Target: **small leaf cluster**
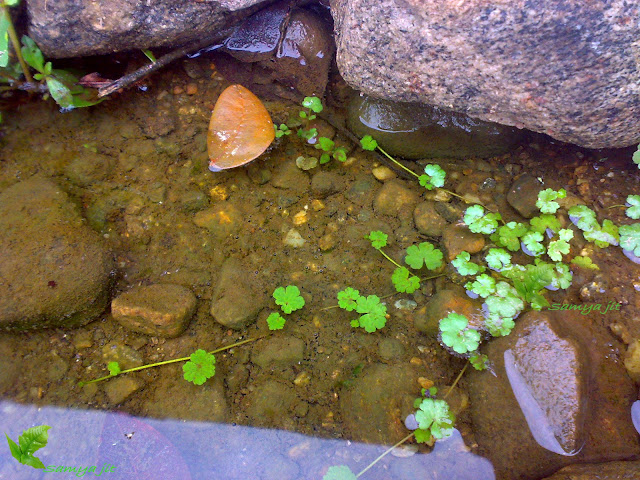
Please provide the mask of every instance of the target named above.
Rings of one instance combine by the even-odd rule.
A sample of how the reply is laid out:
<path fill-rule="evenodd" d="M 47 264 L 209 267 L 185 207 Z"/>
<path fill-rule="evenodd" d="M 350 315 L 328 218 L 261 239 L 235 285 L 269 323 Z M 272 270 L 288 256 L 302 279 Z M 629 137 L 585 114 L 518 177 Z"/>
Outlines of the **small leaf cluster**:
<path fill-rule="evenodd" d="M 278 126 L 277 127 L 274 123 L 275 134 L 275 138 L 280 138 L 291 134 L 291 131 L 287 125 L 283 123 Z"/>
<path fill-rule="evenodd" d="M 449 406 L 445 400 L 429 398 L 419 398 L 413 403 L 417 410 L 414 415 L 419 428 L 414 431 L 416 441 L 420 443 L 426 443 L 432 445 L 436 440 L 446 438 L 452 434 L 455 421 L 455 416 L 450 410 Z"/>
<path fill-rule="evenodd" d="M 412 293 L 420 288 L 420 279 L 411 273 L 408 268 L 402 266 L 393 260 L 381 249 L 387 245 L 388 235 L 380 231 L 372 231 L 366 238 L 370 241 L 372 246 L 379 251 L 388 260 L 396 266 L 391 278 L 394 286 L 399 293 Z M 424 267 L 430 270 L 436 270 L 442 266 L 443 255 L 441 251 L 428 242 L 421 242 L 420 244 L 409 246 L 406 250 L 405 263 L 414 270 L 418 270 Z"/>
<path fill-rule="evenodd" d="M 342 465 L 336 466 L 331 466 L 328 470 L 326 474 L 322 478 L 322 480 L 357 480 L 358 477 L 356 475 L 348 466 Z"/>
<path fill-rule="evenodd" d="M 41 425 L 32 427 L 22 432 L 18 439 L 18 443 L 15 442 L 5 434 L 12 456 L 19 462 L 24 465 L 30 466 L 37 469 L 44 469 L 45 467 L 41 460 L 33 455 L 36 451 L 46 446 L 48 442 L 48 430 L 52 427 L 45 425 Z"/>
<path fill-rule="evenodd" d="M 431 190 L 435 188 L 439 188 L 444 186 L 446 174 L 444 170 L 440 166 L 436 164 L 429 164 L 424 167 L 424 174 L 419 176 L 418 180 L 420 185 L 424 187 L 428 190 Z"/>
<path fill-rule="evenodd" d="M 439 325 L 441 338 L 443 343 L 454 351 L 459 354 L 464 354 L 477 350 L 480 342 L 481 336 L 477 330 L 469 328 L 469 322 L 466 316 L 451 311 L 448 316 L 440 320 Z"/>
<path fill-rule="evenodd" d="M 282 311 L 286 314 L 289 314 L 304 307 L 305 301 L 301 294 L 297 286 L 291 285 L 285 287 L 277 287 L 272 294 L 276 304 L 280 306 Z M 286 321 L 278 312 L 272 312 L 267 318 L 267 323 L 270 330 L 278 330 L 283 328 Z"/>
<path fill-rule="evenodd" d="M 190 360 L 188 361 L 182 366 L 184 379 L 197 385 L 203 385 L 207 380 L 215 375 L 215 356 L 202 349 L 199 349 L 190 355 Z"/>
<path fill-rule="evenodd" d="M 359 291 L 349 287 L 337 293 L 338 303 L 339 307 L 349 312 L 353 311 L 362 314 L 358 319 L 354 319 L 350 323 L 353 328 L 362 327 L 367 333 L 372 333 L 383 328 L 386 324 L 386 318 L 387 312 L 386 305 L 380 302 L 380 298 L 375 295 L 362 296 Z"/>
<path fill-rule="evenodd" d="M 495 232 L 498 227 L 498 223 L 501 219 L 501 214 L 492 212 L 486 213 L 484 208 L 479 205 L 474 205 L 467 208 L 464 215 L 463 221 L 473 233 L 481 233 L 489 235 Z"/>

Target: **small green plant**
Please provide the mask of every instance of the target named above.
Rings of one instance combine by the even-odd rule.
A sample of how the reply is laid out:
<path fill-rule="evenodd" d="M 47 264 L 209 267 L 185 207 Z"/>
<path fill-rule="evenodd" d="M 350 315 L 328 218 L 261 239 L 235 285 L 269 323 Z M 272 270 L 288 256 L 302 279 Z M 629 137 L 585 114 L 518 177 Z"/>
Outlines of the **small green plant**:
<path fill-rule="evenodd" d="M 520 239 L 528 230 L 524 224 L 519 222 L 510 222 L 505 225 L 499 227 L 497 231 L 492 234 L 490 238 L 497 246 L 506 248 L 511 251 L 519 251 L 521 243 Z"/>
<path fill-rule="evenodd" d="M 297 286 L 290 285 L 286 287 L 277 287 L 273 293 L 273 297 L 277 305 L 281 306 L 282 311 L 287 314 L 300 309 L 305 305 L 305 301 L 300 292 Z"/>
<path fill-rule="evenodd" d="M 553 189 L 547 188 L 547 189 L 540 191 L 538 195 L 538 199 L 536 202 L 536 207 L 543 213 L 547 214 L 551 214 L 555 213 L 561 206 L 554 200 L 559 199 L 566 198 L 566 190 L 562 189 L 555 191 Z"/>
<path fill-rule="evenodd" d="M 640 219 L 640 195 L 629 195 L 626 200 L 626 206 L 629 207 L 625 212 L 627 216 L 632 219 Z"/>
<path fill-rule="evenodd" d="M 350 325 L 355 328 L 360 327 L 369 333 L 372 333 L 383 328 L 386 324 L 386 318 L 387 310 L 385 305 L 381 302 L 379 297 L 375 295 L 364 296 L 360 295 L 359 291 L 348 286 L 347 288 L 337 293 L 338 303 L 339 307 L 349 312 L 353 311 L 362 314 L 359 318 L 351 320 Z"/>
<path fill-rule="evenodd" d="M 451 263 L 456 269 L 459 274 L 464 276 L 475 275 L 479 273 L 483 272 L 487 269 L 483 266 L 470 261 L 470 255 L 467 251 L 463 251 L 457 255 Z"/>
<path fill-rule="evenodd" d="M 451 312 L 447 317 L 440 320 L 439 324 L 442 341 L 445 345 L 453 349 L 456 353 L 463 354 L 477 350 L 481 338 L 480 333 L 476 330 L 468 328 L 469 320 L 463 315 Z"/>
<path fill-rule="evenodd" d="M 632 158 L 633 163 L 635 163 L 640 169 L 640 146 L 639 144 L 637 150 L 633 153 Z"/>
<path fill-rule="evenodd" d="M 291 130 L 289 128 L 286 124 L 281 124 L 277 127 L 274 123 L 275 135 L 276 138 L 280 138 L 291 134 Z"/>
<path fill-rule="evenodd" d="M 21 45 L 11 19 L 9 8 L 19 4 L 19 0 L 5 0 L 0 2 L 0 83 L 8 84 L 8 89 L 23 90 L 40 93 L 44 92 L 44 98 L 51 96 L 63 109 L 92 106 L 102 101 L 102 99 L 97 99 L 93 91 L 78 85 L 79 78 L 67 70 L 54 69 L 51 62 L 45 61 L 43 54 L 34 41 L 29 36 L 23 35 Z M 13 47 L 13 53 L 17 60 L 14 64 L 10 63 L 10 46 Z M 30 68 L 37 72 L 32 75 Z"/>
<path fill-rule="evenodd" d="M 48 442 L 48 431 L 51 427 L 46 425 L 42 425 L 29 428 L 23 432 L 18 439 L 18 443 L 15 442 L 5 433 L 11 454 L 19 462 L 24 465 L 30 466 L 37 469 L 44 469 L 45 467 L 41 460 L 33 455 L 36 451 L 46 446 Z"/>
<path fill-rule="evenodd" d="M 214 354 L 228 350 L 252 342 L 265 337 L 261 336 L 255 338 L 244 340 L 209 352 L 199 349 L 189 356 L 180 358 L 162 361 L 122 370 L 118 362 L 109 362 L 107 367 L 110 374 L 93 380 L 79 382 L 78 385 L 82 387 L 89 384 L 107 380 L 116 376 L 146 369 L 179 362 L 186 362 L 192 364 L 185 370 L 183 367 L 184 377 L 187 381 L 192 381 L 198 385 L 195 380 L 201 381 L 203 375 L 210 372 L 212 377 L 215 372 L 215 359 Z M 189 377 L 193 376 L 193 379 L 187 377 L 187 371 L 189 371 Z"/>
<path fill-rule="evenodd" d="M 579 266 L 585 268 L 595 270 L 600 270 L 599 266 L 593 262 L 591 258 L 587 256 L 577 256 L 577 257 L 572 258 L 571 263 Z"/>
<path fill-rule="evenodd" d="M 207 380 L 215 375 L 215 356 L 202 349 L 199 349 L 190 355 L 190 360 L 183 364 L 184 379 L 197 385 L 203 385 Z"/>
<path fill-rule="evenodd" d="M 286 321 L 278 312 L 272 312 L 267 318 L 267 323 L 270 330 L 278 330 L 283 329 L 284 325 L 285 325 Z"/>
<path fill-rule="evenodd" d="M 418 398 L 415 403 L 417 410 L 415 414 L 415 419 L 420 427 L 414 431 L 414 435 L 417 442 L 424 443 L 433 444 L 435 440 L 445 438 L 452 434 L 455 421 L 455 415 L 450 411 L 449 406 L 445 400 L 441 400 L 430 398 Z"/>
<path fill-rule="evenodd" d="M 485 209 L 479 205 L 473 205 L 466 209 L 463 221 L 469 228 L 471 232 L 475 233 L 492 234 L 498 229 L 498 221 L 502 219 L 499 213 L 485 213 Z"/>
<path fill-rule="evenodd" d="M 114 361 L 110 361 L 112 362 L 108 362 L 107 366 L 110 376 L 116 376 L 120 374 L 121 372 L 121 368 L 118 362 Z"/>

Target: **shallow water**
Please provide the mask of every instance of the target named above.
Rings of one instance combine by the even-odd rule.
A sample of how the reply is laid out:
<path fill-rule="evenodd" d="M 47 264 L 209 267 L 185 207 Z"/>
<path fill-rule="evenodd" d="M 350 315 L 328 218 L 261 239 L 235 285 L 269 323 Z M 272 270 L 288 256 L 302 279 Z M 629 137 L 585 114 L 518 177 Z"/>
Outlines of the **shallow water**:
<path fill-rule="evenodd" d="M 117 261 L 113 296 L 138 284 L 175 283 L 189 287 L 198 297 L 197 311 L 184 334 L 172 340 L 128 332 L 105 312 L 99 319 L 79 329 L 0 334 L 3 367 L 1 429 L 16 435 L 33 424 L 53 424 L 46 464 L 96 465 L 108 440 L 106 418 L 126 418 L 124 431 L 139 427 L 162 433 L 176 460 L 188 466 L 191 478 L 204 478 L 213 467 L 219 478 L 320 478 L 329 465 L 345 464 L 362 469 L 385 449 L 358 441 L 391 445 L 408 434 L 403 422 L 424 384 L 450 385 L 466 362 L 446 353 L 435 338 L 418 333 L 412 323 L 433 292 L 446 285 L 443 278 L 426 281 L 413 295 L 398 294 L 386 301 L 390 316 L 385 329 L 372 335 L 348 325 L 353 316 L 334 307 L 337 292 L 350 285 L 366 294 L 392 294 L 391 268 L 363 237 L 374 229 L 390 234 L 389 255 L 399 259 L 403 249 L 425 238 L 414 227 L 412 209 L 399 209 L 396 215 L 381 215 L 372 205 L 383 184 L 371 174 L 379 158 L 354 148 L 345 164 L 335 162 L 306 173 L 295 167 L 295 158 L 309 151 L 297 138 L 285 138 L 248 167 L 216 173 L 207 171 L 206 130 L 213 102 L 226 84 L 205 58 L 198 58 L 203 74 L 192 80 L 179 65 L 155 78 L 146 92 L 129 91 L 94 108 L 61 114 L 50 103 L 33 102 L 5 115 L 0 182 L 1 189 L 37 174 L 54 180 L 78 203 L 88 224 L 101 235 Z M 565 185 L 597 205 L 634 193 L 638 178 L 619 174 L 630 162 L 614 151 L 606 162 L 597 162 L 602 153 L 579 150 L 535 135 L 511 153 L 491 160 L 439 161 L 449 176 L 447 187 L 507 211 L 505 196 L 515 174 L 526 171 L 547 181 L 549 186 Z M 221 266 L 228 257 L 240 258 L 246 278 L 268 299 L 276 285 L 298 285 L 306 301 L 305 308 L 289 316 L 284 331 L 269 333 L 265 317 L 277 308 L 270 299 L 255 323 L 234 331 L 215 322 L 209 312 Z M 487 460 L 480 459 L 466 402 L 461 400 L 455 436 L 410 456 L 389 456 L 363 479 L 451 478 L 452 468 L 462 468 L 456 479 L 494 478 Z M 216 378 L 200 389 L 183 381 L 181 368 L 175 364 L 134 373 L 140 384 L 125 400 L 114 403 L 102 383 L 80 388 L 77 382 L 106 375 L 104 346 L 119 344 L 146 363 L 189 355 L 197 348 L 211 349 L 264 335 L 269 337 L 218 355 Z M 597 302 L 625 302 L 625 308 L 615 319 L 605 316 L 595 320 L 606 326 L 614 322 L 635 338 L 640 337 L 639 302 L 634 285 L 640 282 L 637 266 L 620 262 L 621 252 L 593 251 L 607 285 Z M 413 380 L 383 393 L 375 403 L 359 405 L 366 419 L 351 411 L 368 372 L 380 370 L 382 378 L 399 378 L 402 371 Z M 291 352 L 283 361 L 261 363 L 259 356 L 285 338 L 302 340 L 302 353 Z M 296 116 L 299 107 L 274 96 L 262 97 L 276 124 Z M 213 208 L 229 220 L 205 229 L 194 222 L 198 213 Z M 21 478 L 5 451 L 1 451 L 0 479 Z M 330 186 L 321 190 L 311 179 L 321 171 L 332 173 Z M 569 291 L 549 294 L 557 302 L 576 300 L 578 284 Z M 413 181 L 399 178 L 403 187 L 425 198 L 431 198 Z M 294 229 L 304 244 L 295 248 L 284 243 Z M 189 82 L 197 86 L 196 94 L 172 93 Z M 76 445 L 81 437 L 84 446 L 73 453 L 61 446 Z M 415 304 L 395 306 L 398 299 L 412 299 Z M 147 417 L 185 419 L 190 422 L 153 420 Z M 138 416 L 134 419 L 106 413 L 116 411 Z M 132 440 L 117 438 L 120 443 L 139 441 L 138 430 Z"/>

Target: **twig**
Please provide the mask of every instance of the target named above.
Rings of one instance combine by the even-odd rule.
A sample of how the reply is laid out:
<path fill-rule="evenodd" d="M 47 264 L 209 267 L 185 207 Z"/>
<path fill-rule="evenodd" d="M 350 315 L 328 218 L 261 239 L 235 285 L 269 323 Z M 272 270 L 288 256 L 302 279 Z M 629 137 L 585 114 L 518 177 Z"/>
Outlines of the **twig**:
<path fill-rule="evenodd" d="M 217 43 L 226 38 L 234 29 L 228 28 L 217 33 L 216 36 L 177 49 L 161 57 L 155 62 L 146 65 L 131 73 L 126 75 L 103 87 L 98 90 L 98 98 L 105 97 L 118 90 L 130 85 L 176 60 L 185 56 L 190 53 L 204 48 L 210 45 Z"/>
<path fill-rule="evenodd" d="M 6 19 L 8 23 L 7 30 L 17 58 L 19 62 L 27 83 L 32 83 L 33 79 L 29 70 L 29 68 L 21 54 L 21 48 L 19 40 L 12 21 L 9 9 L 5 4 L 2 4 L 2 9 Z"/>

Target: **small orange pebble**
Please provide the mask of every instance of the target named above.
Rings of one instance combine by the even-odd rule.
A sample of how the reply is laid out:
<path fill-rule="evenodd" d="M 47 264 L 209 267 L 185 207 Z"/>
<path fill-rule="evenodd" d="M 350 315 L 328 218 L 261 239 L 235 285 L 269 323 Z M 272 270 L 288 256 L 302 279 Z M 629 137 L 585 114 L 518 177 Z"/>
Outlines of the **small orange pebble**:
<path fill-rule="evenodd" d="M 416 357 L 412 357 L 410 360 L 410 363 L 416 365 L 422 365 L 422 360 Z"/>
<path fill-rule="evenodd" d="M 468 169 L 463 169 L 462 173 L 465 175 L 470 175 L 473 171 L 472 169 L 466 168 Z"/>
<path fill-rule="evenodd" d="M 198 88 L 196 84 L 194 83 L 190 83 L 186 85 L 186 91 L 187 95 L 194 95 L 198 93 Z"/>
<path fill-rule="evenodd" d="M 434 382 L 424 377 L 419 377 L 418 380 L 418 382 L 421 387 L 422 388 L 427 389 L 431 388 L 434 384 Z"/>
<path fill-rule="evenodd" d="M 179 86 L 175 86 L 172 91 L 172 92 L 174 95 L 178 95 L 184 93 L 184 91 L 183 87 Z"/>

